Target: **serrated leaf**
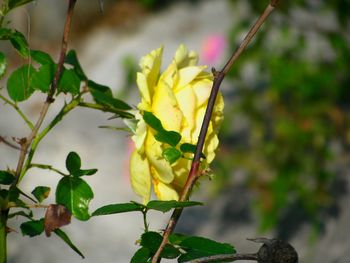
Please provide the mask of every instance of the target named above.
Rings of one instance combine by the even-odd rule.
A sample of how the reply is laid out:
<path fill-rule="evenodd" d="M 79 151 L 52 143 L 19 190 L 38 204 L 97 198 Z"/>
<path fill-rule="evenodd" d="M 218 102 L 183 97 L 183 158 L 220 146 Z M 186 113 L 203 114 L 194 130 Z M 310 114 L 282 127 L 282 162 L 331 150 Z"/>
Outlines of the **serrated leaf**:
<path fill-rule="evenodd" d="M 15 176 L 11 173 L 7 171 L 1 170 L 0 171 L 0 184 L 7 185 L 8 185 L 12 184 L 15 179 Z"/>
<path fill-rule="evenodd" d="M 76 50 L 70 50 L 67 54 L 65 58 L 65 63 L 69 64 L 73 66 L 76 73 L 80 79 L 82 81 L 87 80 L 87 77 L 84 72 L 78 60 L 77 55 L 75 51 Z"/>
<path fill-rule="evenodd" d="M 54 233 L 60 238 L 74 251 L 78 254 L 84 259 L 85 258 L 81 251 L 76 247 L 65 232 L 60 229 L 56 229 L 55 231 L 54 229 Z"/>
<path fill-rule="evenodd" d="M 63 177 L 59 182 L 57 186 L 56 193 L 56 203 L 64 205 L 72 214 L 75 217 L 80 220 L 87 221 L 90 217 L 88 210 L 90 202 L 94 195 L 92 190 L 86 182 L 80 178 L 74 177 Z"/>
<path fill-rule="evenodd" d="M 151 256 L 151 254 L 148 248 L 144 247 L 142 247 L 136 251 L 131 260 L 130 263 L 147 263 Z"/>
<path fill-rule="evenodd" d="M 7 82 L 7 90 L 10 97 L 13 101 L 18 102 L 23 101 L 29 98 L 34 91 L 30 84 L 32 75 L 35 70 L 31 65 L 25 65 L 12 72 Z"/>
<path fill-rule="evenodd" d="M 44 219 L 42 219 L 38 220 L 28 221 L 21 224 L 20 228 L 23 236 L 27 236 L 25 235 L 32 237 L 42 234 L 44 231 Z"/>
<path fill-rule="evenodd" d="M 0 79 L 4 76 L 7 68 L 7 61 L 5 56 L 1 51 L 0 54 Z"/>
<path fill-rule="evenodd" d="M 171 164 L 175 163 L 182 155 L 181 151 L 178 150 L 174 147 L 170 147 L 172 148 L 167 148 L 163 150 L 162 155 L 167 161 Z"/>
<path fill-rule="evenodd" d="M 190 201 L 177 201 L 173 200 L 165 201 L 155 200 L 151 200 L 153 201 L 149 201 L 146 206 L 149 209 L 151 209 L 163 212 L 167 212 L 175 208 L 181 208 L 193 206 L 203 205 L 204 204 L 200 202 Z"/>
<path fill-rule="evenodd" d="M 8 5 L 9 9 L 13 9 L 20 6 L 31 2 L 35 0 L 9 0 Z"/>
<path fill-rule="evenodd" d="M 68 171 L 72 174 L 79 170 L 80 170 L 81 166 L 81 159 L 79 155 L 75 152 L 71 152 L 67 155 L 66 162 L 66 167 Z"/>
<path fill-rule="evenodd" d="M 30 50 L 30 55 L 32 59 L 42 65 L 55 64 L 53 60 L 50 55 L 42 51 L 38 50 Z"/>
<path fill-rule="evenodd" d="M 93 97 L 96 102 L 103 105 L 107 105 L 113 108 L 120 110 L 128 110 L 132 109 L 128 104 L 123 101 L 113 97 L 113 96 L 103 92 L 96 90 L 92 90 L 91 93 Z"/>
<path fill-rule="evenodd" d="M 41 66 L 38 71 L 34 71 L 32 75 L 31 82 L 31 88 L 39 90 L 45 93 L 49 91 L 50 90 L 50 86 L 53 80 L 54 76 L 57 66 L 54 64 L 46 64 L 42 66 Z"/>
<path fill-rule="evenodd" d="M 49 196 L 51 190 L 50 187 L 44 186 L 38 186 L 31 192 L 33 195 L 39 202 L 40 203 L 44 200 Z"/>
<path fill-rule="evenodd" d="M 121 213 L 137 211 L 142 211 L 144 208 L 144 206 L 140 204 L 134 203 L 130 202 L 132 203 L 127 203 L 113 204 L 107 205 L 99 208 L 91 214 L 93 215 L 91 216 L 97 216 L 114 214 Z"/>
<path fill-rule="evenodd" d="M 57 92 L 59 93 L 61 92 L 66 93 L 70 93 L 73 95 L 75 95 L 79 93 L 80 89 L 80 79 L 73 69 L 64 69 L 62 73 L 61 77 L 58 83 Z"/>

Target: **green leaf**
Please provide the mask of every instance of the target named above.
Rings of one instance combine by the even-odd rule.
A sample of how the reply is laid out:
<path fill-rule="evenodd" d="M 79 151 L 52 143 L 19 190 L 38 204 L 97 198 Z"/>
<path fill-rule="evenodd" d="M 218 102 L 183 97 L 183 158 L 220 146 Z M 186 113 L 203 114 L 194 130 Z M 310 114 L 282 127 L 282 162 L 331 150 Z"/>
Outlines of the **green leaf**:
<path fill-rule="evenodd" d="M 195 154 L 196 150 L 196 145 L 188 143 L 184 143 L 180 145 L 180 150 L 184 153 L 191 153 Z M 206 159 L 206 156 L 202 153 L 201 153 L 200 157 Z"/>
<path fill-rule="evenodd" d="M 12 100 L 16 102 L 23 101 L 29 98 L 34 91 L 30 84 L 32 75 L 35 70 L 31 65 L 25 65 L 12 72 L 7 82 L 7 90 L 9 95 Z"/>
<path fill-rule="evenodd" d="M 179 143 L 181 139 L 181 135 L 178 133 L 174 131 L 168 131 L 164 129 L 162 125 L 160 120 L 152 113 L 147 111 L 144 111 L 143 116 L 143 118 L 147 124 L 157 132 L 155 136 L 155 139 L 160 142 L 169 144 L 170 145 L 174 147 Z"/>
<path fill-rule="evenodd" d="M 20 228 L 23 236 L 27 236 L 25 235 L 32 237 L 42 234 L 44 230 L 44 220 L 43 218 L 39 220 L 28 221 L 21 224 Z"/>
<path fill-rule="evenodd" d="M 54 232 L 57 236 L 63 240 L 68 246 L 78 254 L 84 259 L 85 258 L 81 251 L 76 247 L 65 232 L 60 229 L 55 229 Z"/>
<path fill-rule="evenodd" d="M 178 245 L 184 240 L 189 237 L 186 235 L 181 234 L 177 233 L 172 233 L 169 237 L 169 242 L 174 245 Z"/>
<path fill-rule="evenodd" d="M 65 206 L 71 212 L 73 216 L 80 220 L 86 221 L 90 218 L 89 211 L 88 213 L 89 204 L 94 195 L 92 190 L 86 182 L 80 178 L 74 177 L 63 177 L 59 182 L 57 186 L 56 193 L 56 202 Z"/>
<path fill-rule="evenodd" d="M 33 195 L 39 202 L 40 203 L 44 200 L 49 196 L 51 190 L 50 187 L 44 186 L 38 186 L 31 192 Z"/>
<path fill-rule="evenodd" d="M 86 80 L 88 79 L 83 70 L 78 60 L 77 55 L 75 51 L 76 50 L 70 50 L 67 54 L 65 58 L 65 63 L 69 64 L 73 66 L 75 71 L 77 75 L 80 79 L 82 81 Z"/>
<path fill-rule="evenodd" d="M 30 54 L 31 58 L 37 62 L 42 65 L 55 64 L 53 60 L 50 55 L 42 51 L 38 50 L 30 50 Z"/>
<path fill-rule="evenodd" d="M 147 111 L 144 111 L 143 116 L 144 121 L 152 128 L 158 132 L 161 132 L 165 130 L 162 125 L 160 120 L 152 113 Z"/>
<path fill-rule="evenodd" d="M 151 200 L 153 201 L 149 201 L 146 206 L 149 209 L 151 209 L 163 212 L 167 212 L 174 208 L 181 208 L 193 206 L 202 205 L 204 204 L 200 202 L 190 201 L 177 201 L 173 200 L 165 201 L 155 200 Z"/>
<path fill-rule="evenodd" d="M 159 132 L 155 135 L 155 139 L 160 142 L 169 144 L 170 145 L 174 147 L 179 143 L 181 139 L 181 135 L 178 133 L 174 131 L 168 131 L 164 130 L 160 132 Z"/>
<path fill-rule="evenodd" d="M 7 68 L 7 61 L 5 56 L 1 51 L 0 54 L 0 79 L 4 76 Z"/>
<path fill-rule="evenodd" d="M 92 216 L 97 216 L 114 214 L 121 213 L 137 211 L 141 211 L 145 208 L 144 207 L 143 205 L 131 202 L 130 203 L 126 203 L 112 204 L 101 207 L 92 213 Z"/>
<path fill-rule="evenodd" d="M 151 256 L 151 254 L 148 248 L 144 247 L 142 247 L 136 251 L 131 260 L 130 263 L 147 263 Z"/>
<path fill-rule="evenodd" d="M 15 176 L 11 173 L 7 171 L 1 170 L 0 171 L 0 184 L 7 185 L 8 185 L 12 184 L 15 179 Z"/>
<path fill-rule="evenodd" d="M 12 34 L 10 40 L 10 41 L 13 46 L 18 52 L 20 55 L 26 58 L 28 57 L 30 52 L 29 49 L 27 41 L 23 34 L 18 31 L 15 30 Z"/>
<path fill-rule="evenodd" d="M 174 147 L 170 147 L 172 148 L 165 148 L 167 149 L 163 150 L 162 155 L 170 164 L 172 164 L 178 160 L 182 155 L 181 151 L 178 150 Z"/>
<path fill-rule="evenodd" d="M 73 174 L 77 171 L 80 170 L 81 166 L 81 159 L 79 155 L 75 152 L 71 152 L 67 155 L 66 162 L 66 167 L 68 171 L 72 174 Z"/>
<path fill-rule="evenodd" d="M 11 37 L 13 33 L 11 29 L 5 28 L 0 28 L 0 40 L 9 40 Z"/>
<path fill-rule="evenodd" d="M 78 177 L 85 176 L 89 176 L 94 174 L 99 170 L 97 169 L 82 169 L 78 170 L 71 175 Z"/>
<path fill-rule="evenodd" d="M 57 91 L 59 93 L 61 92 L 66 93 L 70 93 L 73 95 L 75 95 L 79 93 L 80 89 L 80 79 L 73 69 L 64 69 L 62 73 L 61 77 L 58 84 Z"/>
<path fill-rule="evenodd" d="M 179 245 L 181 249 L 186 251 L 187 253 L 183 255 L 179 258 L 178 262 L 183 262 L 201 257 L 213 255 L 224 254 L 232 254 L 236 253 L 234 247 L 229 244 L 225 243 L 219 243 L 219 242 L 202 237 L 192 236 L 194 237 L 189 237 L 183 240 Z"/>
<path fill-rule="evenodd" d="M 31 2 L 35 0 L 9 0 L 8 5 L 9 9 L 13 9 L 20 6 Z"/>
<path fill-rule="evenodd" d="M 30 84 L 33 89 L 37 89 L 45 93 L 49 91 L 50 90 L 50 86 L 53 80 L 54 76 L 57 66 L 54 64 L 46 64 L 42 66 L 41 66 L 38 71 L 34 71 L 32 75 L 31 84 Z"/>
<path fill-rule="evenodd" d="M 91 93 L 93 97 L 96 102 L 103 105 L 107 105 L 113 108 L 120 110 L 128 110 L 132 109 L 128 104 L 123 101 L 113 97 L 113 96 L 103 92 L 96 90 L 91 90 Z"/>
<path fill-rule="evenodd" d="M 158 249 L 162 241 L 162 237 L 159 233 L 155 232 L 145 232 L 141 237 L 141 246 L 147 248 L 151 254 L 155 254 Z M 161 254 L 162 259 L 163 258 L 172 259 L 178 257 L 180 254 L 179 250 L 177 249 L 173 246 L 169 244 L 167 244 L 164 248 Z"/>
<path fill-rule="evenodd" d="M 91 92 L 96 91 L 102 92 L 103 93 L 109 96 L 113 96 L 111 89 L 109 87 L 93 82 L 95 81 L 89 80 L 88 83 L 88 87 L 89 87 Z"/>

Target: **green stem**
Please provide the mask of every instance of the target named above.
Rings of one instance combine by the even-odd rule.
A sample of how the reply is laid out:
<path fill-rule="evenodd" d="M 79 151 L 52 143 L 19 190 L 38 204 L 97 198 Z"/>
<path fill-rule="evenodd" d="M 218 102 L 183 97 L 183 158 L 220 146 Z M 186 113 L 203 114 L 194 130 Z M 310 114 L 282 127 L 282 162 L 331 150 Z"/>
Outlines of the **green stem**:
<path fill-rule="evenodd" d="M 79 102 L 79 106 L 89 108 L 98 110 L 106 112 L 114 113 L 119 115 L 119 114 L 126 117 L 127 118 L 134 118 L 134 115 L 126 111 L 117 109 L 103 105 L 91 103 L 83 102 Z"/>
<path fill-rule="evenodd" d="M 30 168 L 33 157 L 39 143 L 55 125 L 61 121 L 63 117 L 67 114 L 78 105 L 80 98 L 75 98 L 69 103 L 65 105 L 52 121 L 43 131 L 36 136 L 32 143 L 28 156 L 24 165 L 21 171 L 21 173 L 19 177 L 19 181 L 21 181 L 24 176 L 29 168 Z"/>
<path fill-rule="evenodd" d="M 8 210 L 0 210 L 0 263 L 6 263 L 7 261 L 7 231 L 6 226 L 8 215 Z"/>
<path fill-rule="evenodd" d="M 8 99 L 2 95 L 0 93 L 0 99 L 1 99 L 6 103 L 13 107 L 26 123 L 32 131 L 34 129 L 34 125 L 33 124 L 20 109 L 17 104 L 16 104 L 12 102 Z"/>
<path fill-rule="evenodd" d="M 148 228 L 147 217 L 147 210 L 143 210 L 145 211 L 142 211 L 143 215 L 144 228 L 145 232 L 148 232 Z"/>
<path fill-rule="evenodd" d="M 52 167 L 51 165 L 47 165 L 43 164 L 32 163 L 28 168 L 29 169 L 33 167 L 37 168 L 50 170 L 55 172 L 63 176 L 68 176 L 68 174 L 66 174 L 57 169 Z"/>

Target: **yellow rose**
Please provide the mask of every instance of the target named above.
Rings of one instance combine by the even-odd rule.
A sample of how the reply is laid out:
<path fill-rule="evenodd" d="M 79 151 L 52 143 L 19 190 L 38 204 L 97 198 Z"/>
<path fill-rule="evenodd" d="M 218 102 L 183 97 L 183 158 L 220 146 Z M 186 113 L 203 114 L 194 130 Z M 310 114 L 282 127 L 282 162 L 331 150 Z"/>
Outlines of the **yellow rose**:
<path fill-rule="evenodd" d="M 155 131 L 145 123 L 142 115 L 144 111 L 152 112 L 161 122 L 164 128 L 169 131 L 175 131 L 181 134 L 181 143 L 196 144 L 205 112 L 213 81 L 213 75 L 205 70 L 207 66 L 197 66 L 198 55 L 194 52 L 189 52 L 184 45 L 180 45 L 175 54 L 173 61 L 164 72 L 160 73 L 163 48 L 158 48 L 142 58 L 140 62 L 141 72 L 137 72 L 137 83 L 141 96 L 141 101 L 138 106 L 139 111 L 135 114 L 138 121 L 135 134 L 132 138 L 136 148 L 131 156 L 130 165 L 131 182 L 133 190 L 143 198 L 143 202 L 147 203 L 150 199 L 152 182 L 155 193 L 160 200 L 178 200 L 182 188 L 186 181 L 191 165 L 191 160 L 183 158 L 178 159 L 175 163 L 171 164 L 163 158 L 162 151 L 170 146 L 155 139 Z M 211 163 L 215 156 L 215 151 L 218 146 L 217 132 L 223 117 L 224 102 L 221 94 L 219 92 L 208 131 L 203 151 L 206 157 L 204 162 Z"/>

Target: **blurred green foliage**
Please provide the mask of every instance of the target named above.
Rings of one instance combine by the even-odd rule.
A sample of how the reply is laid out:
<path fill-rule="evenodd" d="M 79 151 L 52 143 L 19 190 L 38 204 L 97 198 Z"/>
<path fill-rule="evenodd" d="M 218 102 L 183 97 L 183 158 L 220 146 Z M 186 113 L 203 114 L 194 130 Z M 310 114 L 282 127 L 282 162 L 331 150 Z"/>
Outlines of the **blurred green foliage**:
<path fill-rule="evenodd" d="M 261 218 L 261 229 L 265 230 L 280 224 L 295 213 L 302 214 L 316 226 L 324 223 L 324 211 L 335 205 L 337 201 L 333 191 L 333 186 L 340 174 L 339 160 L 347 157 L 349 153 L 350 91 L 350 44 L 346 37 L 346 30 L 350 23 L 350 2 L 345 0 L 329 1 L 301 1 L 281 1 L 281 5 L 273 14 L 264 29 L 259 32 L 255 41 L 239 59 L 230 73 L 230 88 L 226 95 L 226 112 L 224 125 L 221 135 L 221 150 L 217 159 L 216 173 L 222 186 L 227 186 L 229 182 L 235 182 L 234 171 L 244 171 L 245 181 L 250 188 L 254 190 L 257 210 Z M 240 42 L 241 32 L 245 32 L 252 21 L 253 13 L 257 17 L 266 6 L 266 1 L 250 1 L 245 3 L 251 11 L 239 24 L 234 24 L 229 35 L 230 45 L 233 51 Z M 319 23 L 323 15 L 335 26 Z M 306 13 L 310 18 L 306 21 L 294 19 Z M 231 0 L 234 9 L 244 1 Z M 335 21 L 330 20 L 333 13 L 336 17 Z"/>

